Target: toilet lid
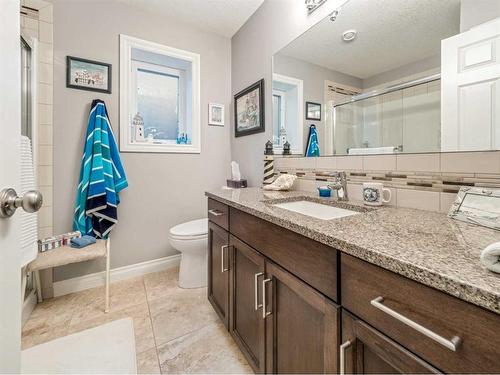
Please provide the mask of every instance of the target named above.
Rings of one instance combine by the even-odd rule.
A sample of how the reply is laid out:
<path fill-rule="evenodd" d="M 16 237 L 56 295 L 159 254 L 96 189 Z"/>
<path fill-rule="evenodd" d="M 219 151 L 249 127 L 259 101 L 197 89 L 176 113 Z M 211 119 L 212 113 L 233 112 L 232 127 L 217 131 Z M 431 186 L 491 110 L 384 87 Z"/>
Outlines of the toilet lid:
<path fill-rule="evenodd" d="M 204 235 L 208 233 L 208 221 L 207 217 L 202 219 L 194 220 L 180 224 L 175 226 L 170 229 L 170 234 L 176 236 L 183 236 L 187 237 L 194 236 Z"/>

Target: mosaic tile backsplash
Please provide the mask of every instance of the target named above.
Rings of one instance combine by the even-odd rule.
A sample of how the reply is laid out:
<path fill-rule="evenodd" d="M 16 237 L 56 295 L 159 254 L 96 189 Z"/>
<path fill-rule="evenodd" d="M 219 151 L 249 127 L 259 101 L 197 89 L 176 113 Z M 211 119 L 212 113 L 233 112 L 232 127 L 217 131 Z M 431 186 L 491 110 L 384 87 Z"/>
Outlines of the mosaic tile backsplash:
<path fill-rule="evenodd" d="M 313 158 L 293 157 L 275 157 L 275 174 L 292 173 L 298 176 L 295 186 L 296 190 L 315 191 L 317 186 L 324 185 L 333 180 L 331 174 L 335 171 L 346 171 L 348 176 L 348 191 L 350 200 L 362 201 L 362 182 L 380 182 L 392 191 L 392 197 L 389 204 L 395 206 L 436 211 L 447 213 L 453 202 L 457 193 L 461 186 L 477 186 L 493 188 L 500 188 L 500 151 L 490 151 L 486 152 L 465 152 L 391 155 L 339 156 Z"/>

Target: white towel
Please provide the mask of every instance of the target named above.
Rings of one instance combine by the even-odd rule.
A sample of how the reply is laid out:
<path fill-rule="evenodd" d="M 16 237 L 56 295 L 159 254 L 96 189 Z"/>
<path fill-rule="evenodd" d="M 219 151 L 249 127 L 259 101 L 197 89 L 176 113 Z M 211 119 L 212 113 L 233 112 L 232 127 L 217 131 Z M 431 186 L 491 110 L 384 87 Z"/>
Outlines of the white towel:
<path fill-rule="evenodd" d="M 350 148 L 348 152 L 351 155 L 355 155 L 374 154 L 390 154 L 395 153 L 395 147 L 374 147 L 372 148 Z"/>
<path fill-rule="evenodd" d="M 37 248 L 36 244 L 37 240 L 37 214 L 33 213 L 26 213 L 24 210 L 20 209 L 21 233 L 21 240 L 22 262 L 21 267 L 23 267 L 36 258 L 37 254 Z M 22 195 L 27 191 L 36 189 L 36 185 L 33 162 L 31 143 L 30 139 L 25 136 L 21 136 L 21 162 L 20 169 L 21 173 L 20 190 L 17 195 Z"/>
<path fill-rule="evenodd" d="M 490 270 L 494 272 L 500 273 L 500 242 L 496 242 L 486 247 L 482 252 L 480 257 L 482 264 Z"/>

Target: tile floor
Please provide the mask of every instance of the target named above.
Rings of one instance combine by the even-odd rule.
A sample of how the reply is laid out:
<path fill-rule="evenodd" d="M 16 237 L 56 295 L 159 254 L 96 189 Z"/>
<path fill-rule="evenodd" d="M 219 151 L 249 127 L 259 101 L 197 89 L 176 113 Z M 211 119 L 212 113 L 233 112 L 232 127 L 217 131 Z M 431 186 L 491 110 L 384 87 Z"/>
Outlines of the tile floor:
<path fill-rule="evenodd" d="M 194 289 L 180 289 L 177 285 L 177 268 L 160 272 L 148 274 L 141 277 L 118 282 L 111 285 L 110 301 L 110 311 L 107 315 L 103 312 L 104 300 L 104 291 L 102 287 L 71 294 L 45 301 L 37 306 L 23 328 L 22 339 L 23 349 L 114 320 L 132 316 L 134 323 L 138 373 L 253 373 L 247 362 L 218 318 L 208 301 L 206 288 Z"/>

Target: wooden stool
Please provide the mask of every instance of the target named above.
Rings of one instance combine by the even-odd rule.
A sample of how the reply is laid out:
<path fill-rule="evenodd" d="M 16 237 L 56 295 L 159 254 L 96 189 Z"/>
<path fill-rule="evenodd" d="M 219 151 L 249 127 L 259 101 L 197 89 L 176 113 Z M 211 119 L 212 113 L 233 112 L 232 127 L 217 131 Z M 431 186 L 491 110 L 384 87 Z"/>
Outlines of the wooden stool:
<path fill-rule="evenodd" d="M 80 249 L 65 246 L 39 253 L 36 259 L 27 266 L 27 272 L 34 272 L 38 299 L 38 302 L 42 302 L 40 279 L 39 271 L 45 269 L 86 261 L 102 257 L 106 258 L 105 306 L 105 312 L 109 312 L 109 296 L 110 274 L 110 238 L 106 240 L 97 240 L 95 244 L 90 245 Z"/>

